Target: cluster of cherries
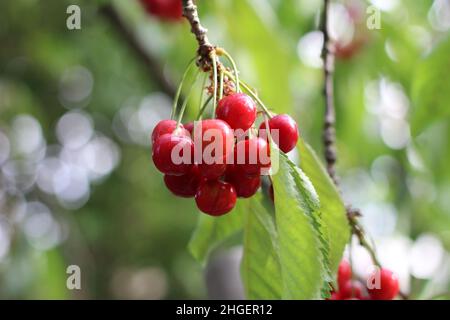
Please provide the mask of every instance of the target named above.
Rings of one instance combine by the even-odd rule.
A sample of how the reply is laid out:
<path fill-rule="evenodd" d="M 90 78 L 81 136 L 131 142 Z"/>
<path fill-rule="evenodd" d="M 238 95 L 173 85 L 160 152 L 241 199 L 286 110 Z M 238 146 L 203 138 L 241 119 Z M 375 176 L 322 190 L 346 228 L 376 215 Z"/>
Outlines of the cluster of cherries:
<path fill-rule="evenodd" d="M 354 279 L 353 280 L 351 266 L 347 261 L 343 260 L 339 266 L 337 278 L 338 286 L 338 290 L 332 292 L 329 300 L 391 300 L 395 298 L 399 292 L 399 281 L 395 274 L 390 270 L 383 268 L 370 275 L 369 281 L 379 279 L 378 285 L 373 283 L 370 287 L 364 285 L 362 281 Z"/>
<path fill-rule="evenodd" d="M 183 125 L 174 120 L 161 120 L 154 129 L 152 135 L 152 141 L 153 145 L 152 158 L 157 169 L 163 173 L 165 185 L 174 195 L 182 197 L 195 197 L 196 204 L 201 211 L 212 216 L 219 216 L 231 211 L 235 205 L 237 197 L 248 198 L 254 195 L 261 186 L 261 174 L 267 171 L 270 167 L 270 150 L 266 128 L 266 122 L 269 127 L 270 134 L 274 133 L 279 138 L 274 140 L 282 151 L 287 153 L 295 147 L 298 139 L 298 130 L 296 122 L 288 115 L 276 115 L 261 123 L 257 135 L 254 126 L 257 115 L 257 105 L 251 97 L 243 93 L 233 93 L 222 98 L 218 103 L 214 119 L 206 119 Z M 220 144 L 218 148 L 214 149 L 213 153 L 218 152 L 212 161 L 205 159 L 206 150 L 211 149 L 211 143 Z M 174 160 L 172 154 L 176 147 L 179 152 L 180 156 L 184 158 L 189 157 L 188 161 L 179 162 Z M 207 133 L 212 129 L 215 134 L 214 139 Z M 269 191 L 273 200 L 273 187 Z M 200 160 L 193 156 L 200 153 Z"/>
<path fill-rule="evenodd" d="M 140 0 L 140 1 L 145 9 L 149 14 L 158 18 L 162 20 L 169 21 L 178 21 L 182 19 L 182 4 L 181 0 Z"/>

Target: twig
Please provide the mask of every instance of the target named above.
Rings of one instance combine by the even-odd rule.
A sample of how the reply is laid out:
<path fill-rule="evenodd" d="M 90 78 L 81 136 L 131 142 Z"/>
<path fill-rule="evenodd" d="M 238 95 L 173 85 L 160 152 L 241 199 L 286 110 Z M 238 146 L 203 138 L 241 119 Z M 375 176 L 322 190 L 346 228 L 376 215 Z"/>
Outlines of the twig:
<path fill-rule="evenodd" d="M 324 42 L 322 54 L 324 75 L 325 79 L 324 89 L 325 105 L 325 113 L 323 134 L 324 152 L 327 166 L 327 170 L 331 178 L 337 186 L 338 182 L 335 168 L 335 164 L 337 160 L 337 156 L 335 144 L 336 140 L 335 123 L 335 117 L 334 94 L 333 86 L 334 64 L 334 45 L 329 36 L 328 27 L 328 22 L 329 0 L 324 0 L 324 7 L 322 15 L 322 22 L 321 29 L 324 38 Z"/>
<path fill-rule="evenodd" d="M 187 19 L 191 26 L 191 31 L 195 36 L 198 43 L 198 51 L 197 51 L 199 59 L 197 64 L 205 70 L 205 71 L 211 69 L 212 65 L 210 54 L 214 50 L 214 46 L 209 42 L 207 35 L 207 29 L 202 26 L 198 14 L 197 7 L 192 0 L 181 0 L 183 5 L 183 16 Z"/>
<path fill-rule="evenodd" d="M 100 7 L 100 12 L 109 20 L 111 25 L 115 28 L 115 30 L 135 53 L 137 57 L 141 60 L 148 70 L 149 75 L 153 78 L 154 82 L 159 86 L 159 89 L 168 95 L 173 98 L 175 96 L 176 90 L 172 82 L 168 80 L 161 66 L 161 62 L 143 47 L 128 28 L 125 23 L 111 3 Z"/>

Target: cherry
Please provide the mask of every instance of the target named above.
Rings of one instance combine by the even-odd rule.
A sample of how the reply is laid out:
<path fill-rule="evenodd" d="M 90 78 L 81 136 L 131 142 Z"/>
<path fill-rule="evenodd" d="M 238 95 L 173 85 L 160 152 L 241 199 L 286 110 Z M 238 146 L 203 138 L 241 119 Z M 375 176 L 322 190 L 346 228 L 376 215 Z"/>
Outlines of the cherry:
<path fill-rule="evenodd" d="M 391 271 L 387 269 L 382 268 L 379 272 L 379 274 L 373 273 L 370 279 L 376 279 L 379 275 L 380 283 L 380 287 L 378 288 L 368 289 L 370 296 L 373 300 L 392 300 L 398 294 L 399 290 L 399 282 L 397 276 Z"/>
<path fill-rule="evenodd" d="M 328 297 L 327 300 L 342 300 L 339 292 L 337 292 L 333 291 L 332 293 L 331 291 L 331 295 L 329 299 Z"/>
<path fill-rule="evenodd" d="M 270 149 L 265 139 L 257 137 L 244 140 L 240 141 L 236 144 L 234 156 L 235 164 L 238 165 L 243 173 L 248 176 L 259 176 L 261 173 L 261 169 L 266 169 L 270 167 Z"/>
<path fill-rule="evenodd" d="M 189 122 L 185 124 L 184 123 L 184 127 L 191 135 L 192 136 L 194 128 L 194 122 L 192 121 L 193 122 Z"/>
<path fill-rule="evenodd" d="M 259 188 L 261 184 L 261 180 L 259 176 L 253 177 L 249 177 L 242 173 L 238 166 L 229 166 L 226 172 L 225 181 L 231 183 L 235 188 L 238 197 L 247 198 L 251 197 L 256 193 Z"/>
<path fill-rule="evenodd" d="M 351 280 L 352 274 L 351 266 L 350 265 L 346 260 L 342 260 L 339 265 L 338 270 L 337 280 L 339 288 L 342 288 L 347 282 Z"/>
<path fill-rule="evenodd" d="M 218 164 L 225 164 L 228 156 L 233 152 L 234 138 L 233 131 L 227 123 L 218 119 L 207 119 L 195 123 L 194 129 L 194 141 L 196 153 L 195 156 L 196 163 L 206 164 L 199 167 L 202 172 L 207 166 L 205 165 Z M 220 154 L 216 154 L 216 152 L 221 152 Z"/>
<path fill-rule="evenodd" d="M 151 138 L 152 140 L 152 144 L 154 144 L 159 137 L 165 134 L 170 134 L 175 132 L 177 126 L 177 122 L 175 120 L 171 120 L 167 119 L 168 120 L 162 120 L 157 124 L 153 130 Z M 180 128 L 178 129 L 176 133 L 180 135 L 185 135 L 190 137 L 189 133 L 188 131 L 184 129 L 183 125 L 180 125 Z"/>
<path fill-rule="evenodd" d="M 222 176 L 225 172 L 227 167 L 226 163 L 216 163 L 210 164 L 202 163 L 198 165 L 200 173 L 201 176 L 209 180 L 216 180 Z"/>
<path fill-rule="evenodd" d="M 286 153 L 294 149 L 297 143 L 299 137 L 297 124 L 290 116 L 285 114 L 275 116 L 268 121 L 269 126 L 272 137 L 276 140 L 275 135 L 271 130 L 278 130 L 278 140 L 279 140 L 277 144 L 282 151 Z M 267 132 L 265 132 L 266 127 L 266 123 L 262 122 L 260 126 L 260 136 L 267 137 Z"/>
<path fill-rule="evenodd" d="M 190 138 L 183 135 L 165 134 L 158 138 L 153 146 L 152 157 L 154 163 L 158 170 L 165 174 L 172 175 L 180 175 L 187 174 L 192 169 L 193 161 L 194 146 L 193 142 Z M 172 156 L 172 152 L 176 146 L 179 152 L 174 153 L 182 159 L 174 159 Z M 175 160 L 184 160 L 177 164 Z M 185 155 L 185 152 L 191 153 Z"/>
<path fill-rule="evenodd" d="M 345 282 L 341 288 L 340 287 L 339 293 L 340 299 L 356 299 L 361 300 L 366 299 L 364 285 L 359 281 L 354 281 L 350 280 L 346 282 Z"/>
<path fill-rule="evenodd" d="M 163 20 L 176 21 L 182 19 L 182 4 L 180 0 L 141 0 L 141 2 L 148 13 L 159 18 Z"/>
<path fill-rule="evenodd" d="M 257 111 L 255 102 L 247 95 L 242 93 L 235 93 L 221 99 L 218 104 L 216 112 L 216 117 L 228 123 L 233 130 L 240 129 L 245 131 L 251 127 L 256 119 Z"/>
<path fill-rule="evenodd" d="M 232 210 L 235 205 L 237 197 L 236 191 L 234 187 L 229 183 L 217 180 L 204 180 L 200 185 L 195 196 L 195 200 L 198 208 L 203 212 L 210 215 L 215 216 L 220 216 L 227 213 Z"/>
<path fill-rule="evenodd" d="M 166 175 L 164 177 L 164 181 L 167 188 L 176 196 L 189 198 L 190 197 L 194 197 L 200 183 L 200 178 L 199 171 L 198 167 L 194 165 L 189 173 L 180 176 Z"/>

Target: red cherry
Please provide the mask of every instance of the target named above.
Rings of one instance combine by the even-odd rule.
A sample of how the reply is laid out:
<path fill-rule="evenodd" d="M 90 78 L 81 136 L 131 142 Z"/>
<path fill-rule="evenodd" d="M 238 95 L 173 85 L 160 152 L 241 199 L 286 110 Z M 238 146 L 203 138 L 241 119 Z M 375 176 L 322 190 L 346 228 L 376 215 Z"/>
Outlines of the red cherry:
<path fill-rule="evenodd" d="M 240 129 L 245 131 L 251 127 L 256 119 L 257 111 L 255 102 L 247 95 L 242 93 L 236 93 L 225 97 L 219 101 L 216 112 L 216 117 L 228 123 L 233 130 Z"/>
<path fill-rule="evenodd" d="M 170 134 L 175 133 L 175 131 L 177 126 L 177 122 L 178 121 L 166 119 L 168 120 L 162 120 L 157 124 L 153 130 L 151 138 L 152 140 L 152 144 L 154 144 L 159 137 L 165 134 Z M 184 135 L 190 137 L 189 133 L 188 131 L 184 129 L 183 125 L 180 125 L 180 127 L 176 133 L 178 135 Z"/>
<path fill-rule="evenodd" d="M 227 167 L 226 163 L 216 163 L 210 164 L 202 163 L 198 165 L 200 173 L 201 176 L 209 180 L 216 180 L 222 176 L 225 172 Z"/>
<path fill-rule="evenodd" d="M 192 121 L 193 122 L 189 122 L 183 125 L 186 130 L 189 131 L 189 132 L 191 135 L 192 136 L 194 128 L 194 122 Z"/>
<path fill-rule="evenodd" d="M 233 152 L 234 138 L 233 131 L 227 123 L 218 119 L 208 119 L 198 122 L 196 122 L 194 126 L 195 161 L 200 164 L 204 164 L 208 165 L 215 164 L 225 164 L 228 156 Z M 200 171 L 205 168 L 207 166 L 200 166 Z M 221 152 L 220 154 L 216 154 L 216 152 Z"/>
<path fill-rule="evenodd" d="M 270 149 L 265 139 L 259 138 L 251 138 L 247 140 L 240 141 L 236 144 L 235 149 L 234 157 L 235 161 L 234 163 L 239 166 L 241 170 L 245 175 L 250 176 L 257 176 L 261 175 L 261 169 L 266 169 L 270 167 Z"/>
<path fill-rule="evenodd" d="M 237 197 L 236 191 L 233 186 L 229 183 L 217 180 L 204 180 L 200 185 L 195 196 L 195 200 L 198 208 L 203 212 L 210 215 L 215 216 L 220 216 L 227 213 L 231 211 L 235 205 Z"/>
<path fill-rule="evenodd" d="M 167 188 L 176 196 L 189 198 L 190 197 L 194 197 L 200 183 L 200 177 L 198 167 L 194 165 L 189 173 L 180 176 L 166 175 L 164 177 L 164 181 Z"/>
<path fill-rule="evenodd" d="M 373 273 L 369 279 L 376 279 L 379 275 L 379 284 L 380 284 L 379 288 L 368 289 L 370 296 L 373 300 L 391 300 L 395 298 L 399 291 L 399 282 L 397 276 L 391 271 L 387 269 L 381 269 L 379 274 Z"/>
<path fill-rule="evenodd" d="M 193 161 L 194 145 L 191 138 L 181 135 L 165 134 L 158 138 L 153 146 L 152 157 L 154 163 L 158 170 L 165 174 L 172 175 L 180 175 L 187 174 L 192 169 Z M 172 157 L 172 152 L 176 147 L 175 154 L 178 159 Z M 191 154 L 185 154 L 185 152 L 189 152 Z M 179 159 L 180 163 L 178 164 Z"/>
<path fill-rule="evenodd" d="M 225 180 L 233 185 L 236 191 L 238 197 L 247 198 L 251 197 L 256 193 L 259 188 L 261 184 L 261 180 L 259 176 L 253 177 L 249 177 L 242 173 L 238 166 L 228 166 L 230 167 L 226 172 Z"/>
<path fill-rule="evenodd" d="M 360 281 L 356 281 L 348 280 L 342 287 L 339 291 L 340 299 L 354 299 L 361 300 L 366 299 L 365 290 L 364 286 Z"/>
<path fill-rule="evenodd" d="M 342 260 L 339 265 L 338 270 L 337 280 L 339 288 L 342 288 L 347 282 L 351 280 L 352 276 L 352 272 L 350 264 L 345 260 Z"/>
<path fill-rule="evenodd" d="M 333 292 L 335 291 L 331 292 L 331 294 L 330 298 L 326 299 L 327 300 L 342 300 L 340 296 L 340 293 L 338 292 Z"/>
<path fill-rule="evenodd" d="M 294 149 L 297 143 L 299 137 L 297 124 L 290 116 L 285 114 L 281 114 L 273 117 L 268 122 L 271 131 L 272 138 L 279 140 L 277 144 L 282 151 L 286 153 Z M 260 126 L 260 136 L 267 137 L 267 134 L 264 129 L 266 129 L 266 125 L 265 120 Z M 274 130 L 278 130 L 278 137 L 276 137 Z"/>
<path fill-rule="evenodd" d="M 148 13 L 159 18 L 163 20 L 176 21 L 182 19 L 182 4 L 180 0 L 141 0 L 141 2 Z"/>

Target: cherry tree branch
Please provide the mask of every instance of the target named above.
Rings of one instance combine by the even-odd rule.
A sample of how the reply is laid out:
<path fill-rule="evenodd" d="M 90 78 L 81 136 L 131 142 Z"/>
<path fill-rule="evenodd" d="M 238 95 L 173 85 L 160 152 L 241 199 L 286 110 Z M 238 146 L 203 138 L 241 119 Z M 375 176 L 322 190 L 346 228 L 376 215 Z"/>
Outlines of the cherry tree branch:
<path fill-rule="evenodd" d="M 148 71 L 148 73 L 162 92 L 173 98 L 176 93 L 176 89 L 172 82 L 166 76 L 158 58 L 156 57 L 143 47 L 126 25 L 122 18 L 115 8 L 110 3 L 101 7 L 100 10 L 101 14 L 106 18 L 115 29 L 116 33 L 124 40 L 135 54 L 142 62 Z"/>
<path fill-rule="evenodd" d="M 199 59 L 197 64 L 205 70 L 211 69 L 212 64 L 210 56 L 211 52 L 215 49 L 213 45 L 209 42 L 207 35 L 207 29 L 202 26 L 198 14 L 197 7 L 192 0 L 181 0 L 183 7 L 183 15 L 188 21 L 191 27 L 191 31 L 195 36 L 198 43 L 198 51 L 197 51 Z"/>

